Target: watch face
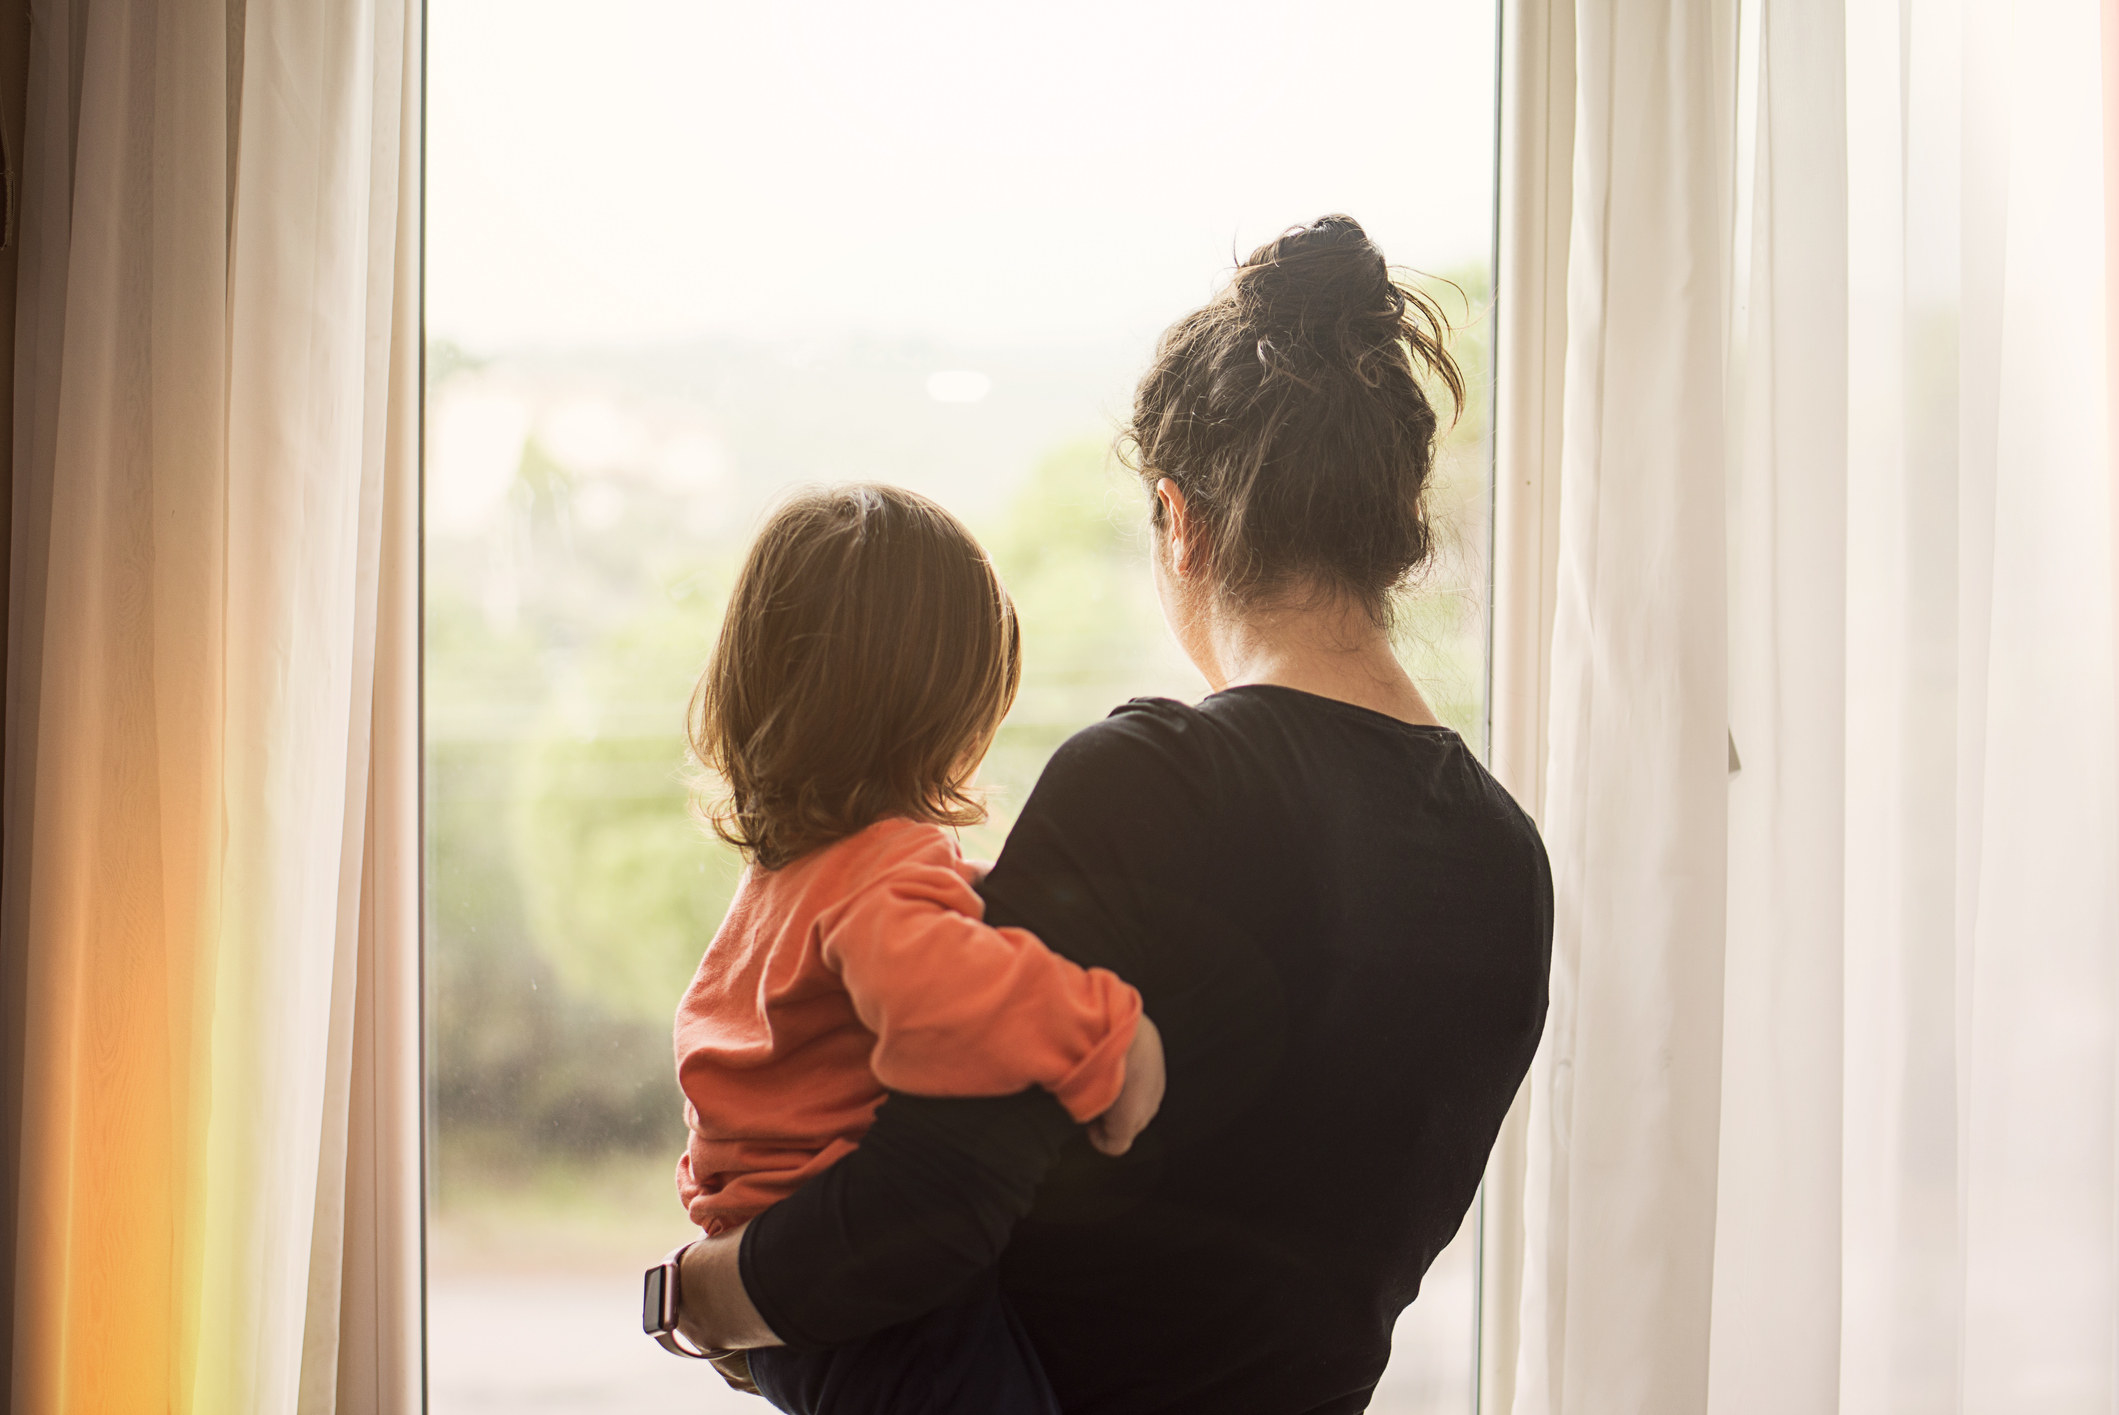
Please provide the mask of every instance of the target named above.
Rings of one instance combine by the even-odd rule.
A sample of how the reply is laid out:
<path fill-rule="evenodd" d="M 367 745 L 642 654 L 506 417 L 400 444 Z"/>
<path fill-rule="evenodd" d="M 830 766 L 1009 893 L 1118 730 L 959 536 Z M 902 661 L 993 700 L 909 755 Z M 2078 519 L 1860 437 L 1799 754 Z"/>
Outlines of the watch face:
<path fill-rule="evenodd" d="M 646 1270 L 643 1303 L 643 1326 L 646 1333 L 652 1335 L 659 1334 L 667 1330 L 665 1323 L 665 1293 L 668 1271 L 665 1266 L 657 1265 Z"/>

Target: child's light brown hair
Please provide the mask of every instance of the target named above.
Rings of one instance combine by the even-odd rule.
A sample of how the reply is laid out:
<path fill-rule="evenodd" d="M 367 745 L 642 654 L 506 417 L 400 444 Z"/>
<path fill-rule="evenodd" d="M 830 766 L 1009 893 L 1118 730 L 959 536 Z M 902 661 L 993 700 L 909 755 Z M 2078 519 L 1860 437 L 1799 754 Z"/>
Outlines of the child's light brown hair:
<path fill-rule="evenodd" d="M 900 817 L 946 825 L 973 824 L 985 817 L 968 781 L 1016 696 L 1021 674 L 1020 636 L 1014 608 L 983 549 L 956 518 L 926 497 L 888 485 L 855 485 L 798 493 L 775 511 L 748 554 L 729 602 L 717 644 L 690 701 L 688 728 L 692 752 L 725 788 L 702 812 L 718 835 L 770 870 L 886 818 Z"/>

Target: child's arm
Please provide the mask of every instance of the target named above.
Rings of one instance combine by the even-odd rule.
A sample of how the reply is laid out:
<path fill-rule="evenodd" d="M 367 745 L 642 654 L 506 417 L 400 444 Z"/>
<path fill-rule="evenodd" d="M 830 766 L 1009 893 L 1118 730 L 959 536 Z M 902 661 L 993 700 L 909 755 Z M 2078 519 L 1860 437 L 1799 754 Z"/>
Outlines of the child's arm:
<path fill-rule="evenodd" d="M 824 962 L 837 971 L 863 1023 L 878 1037 L 870 1065 L 890 1089 L 931 1096 L 998 1096 L 1039 1085 L 1053 1092 L 1078 1123 L 1101 1116 L 1118 1101 L 1141 1013 L 1139 993 L 1106 969 L 1085 969 L 1051 952 L 1024 929 L 993 929 L 982 922 L 983 904 L 958 869 L 946 839 L 939 834 L 878 865 L 877 877 L 819 921 Z M 1129 1139 L 1140 1126 L 1115 1118 L 1113 1138 Z M 1135 1110 L 1148 1077 L 1143 1075 L 1127 1099 Z"/>
<path fill-rule="evenodd" d="M 1114 1104 L 1088 1125 L 1088 1137 L 1095 1148 L 1108 1155 L 1123 1155 L 1158 1111 L 1166 1088 L 1165 1058 L 1159 1029 L 1145 1014 L 1140 1018 L 1125 1060 L 1122 1090 Z M 966 858 L 961 862 L 975 888 L 992 870 L 992 862 Z"/>

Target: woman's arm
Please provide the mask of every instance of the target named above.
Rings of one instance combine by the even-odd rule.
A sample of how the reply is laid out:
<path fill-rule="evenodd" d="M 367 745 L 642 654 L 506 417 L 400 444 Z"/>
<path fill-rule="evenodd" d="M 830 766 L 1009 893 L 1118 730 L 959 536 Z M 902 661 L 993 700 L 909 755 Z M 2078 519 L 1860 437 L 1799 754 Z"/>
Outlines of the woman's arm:
<path fill-rule="evenodd" d="M 1077 1128 L 1049 1093 L 1034 1089 L 1008 1098 L 945 1099 L 892 1095 L 859 1148 L 740 1230 L 692 1246 L 680 1274 L 681 1325 L 685 1335 L 706 1349 L 774 1345 L 815 1348 L 848 1342 L 945 1304 L 992 1267 L 1058 1151 Z"/>
<path fill-rule="evenodd" d="M 738 1228 L 720 1236 L 696 1240 L 684 1253 L 678 1277 L 678 1322 L 680 1333 L 700 1349 L 717 1350 L 783 1345 L 752 1302 L 739 1273 L 740 1244 L 747 1228 Z"/>
<path fill-rule="evenodd" d="M 698 1339 L 735 1345 L 768 1332 L 797 1348 L 840 1345 L 946 1304 L 993 1267 L 1077 1127 L 1049 1092 L 1036 1089 L 1005 1097 L 946 1099 L 892 1094 L 857 1149 L 746 1226 L 731 1265 L 722 1247 L 700 1258 L 707 1325 Z M 1085 965 L 1106 965 L 1141 988 L 1155 1016 L 1153 941 L 1143 936 L 1138 895 L 1184 867 L 1179 852 L 1209 808 L 1199 795 L 1200 772 L 1156 710 L 1130 709 L 1079 734 L 1056 753 L 1014 828 L 1001 859 L 982 887 L 989 924 L 1027 927 L 1058 952 Z"/>
<path fill-rule="evenodd" d="M 686 1253 L 680 1280 L 680 1327 L 694 1342 L 709 1349 L 781 1345 L 828 1346 L 930 1309 L 992 1266 L 1070 1129 L 1053 1121 L 1029 1090 L 997 1105 L 965 1111 L 946 1101 L 930 1112 L 927 1098 L 899 1095 L 888 1101 L 863 1146 L 871 1156 L 837 1181 L 830 1181 L 860 1150 L 796 1194 L 846 1221 L 821 1224 L 797 1206 L 763 1271 L 745 1255 L 749 1226 L 696 1242 Z M 1154 1112 L 1162 1093 L 1160 1044 L 1153 1023 L 1143 1018 L 1128 1058 L 1128 1094 L 1089 1128 L 1092 1143 L 1109 1155 L 1123 1153 Z M 761 1302 L 779 1312 L 778 1327 L 798 1335 L 785 1343 L 759 1307 Z M 1152 1075 L 1153 1084 L 1129 1102 L 1135 1074 Z"/>
<path fill-rule="evenodd" d="M 860 1147 L 747 1226 L 739 1249 L 741 1284 L 764 1323 L 791 1347 L 819 1347 L 845 1343 L 951 1302 L 994 1266 L 1018 1219 L 1029 1211 L 1039 1184 L 1076 1126 L 1047 1091 L 1033 1090 L 1012 1097 L 939 1099 L 895 1094 L 886 1101 Z"/>

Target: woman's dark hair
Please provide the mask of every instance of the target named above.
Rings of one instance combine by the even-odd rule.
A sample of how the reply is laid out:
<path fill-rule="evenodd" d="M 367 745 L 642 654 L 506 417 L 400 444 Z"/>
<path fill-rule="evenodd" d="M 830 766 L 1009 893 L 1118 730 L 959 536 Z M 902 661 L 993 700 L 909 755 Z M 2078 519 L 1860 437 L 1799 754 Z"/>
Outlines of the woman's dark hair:
<path fill-rule="evenodd" d="M 1020 636 L 1013 606 L 984 551 L 957 519 L 928 499 L 894 486 L 856 485 L 797 494 L 773 513 L 741 568 L 713 654 L 690 700 L 687 731 L 695 758 L 725 787 L 720 799 L 702 803 L 702 813 L 717 834 L 769 870 L 891 816 L 961 826 L 984 818 L 967 780 L 1016 696 L 1021 672 Z"/>
<path fill-rule="evenodd" d="M 1330 214 L 1254 250 L 1214 300 L 1168 328 L 1137 391 L 1132 418 L 1121 439 L 1121 455 L 1150 487 L 1165 476 L 1179 488 L 1203 537 L 1209 573 L 1218 590 L 1243 603 L 1295 590 L 1345 595 L 1382 620 L 1392 591 L 1428 558 L 1432 546 L 1424 501 L 1439 421 L 1418 377 L 1424 371 L 1442 382 L 1461 411 L 1463 376 L 1443 345 L 1449 328 L 1432 299 L 1394 277 L 1380 252 L 1353 218 Z M 1165 512 L 1155 503 L 1153 522 L 1162 531 Z"/>

